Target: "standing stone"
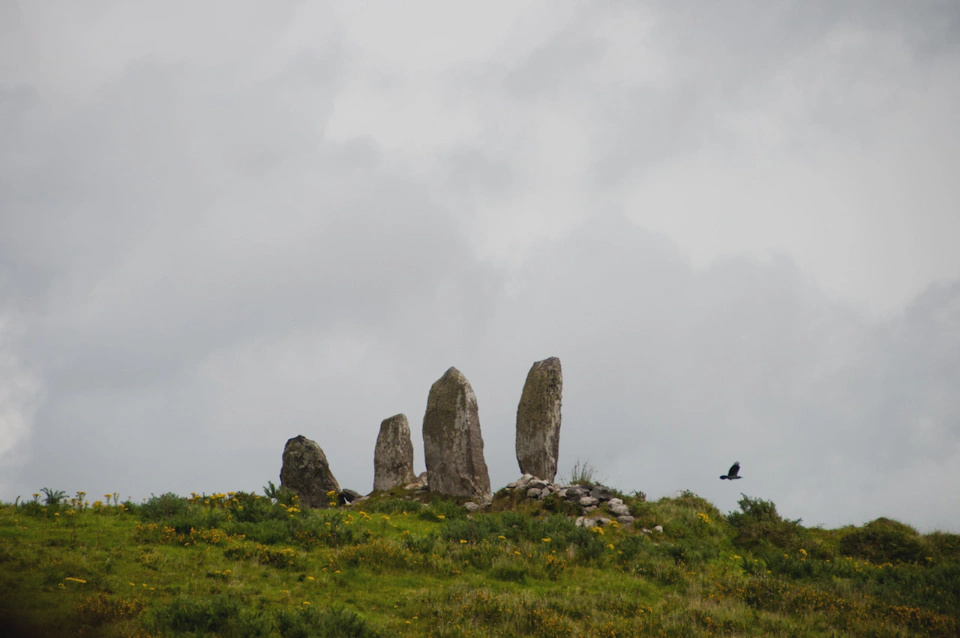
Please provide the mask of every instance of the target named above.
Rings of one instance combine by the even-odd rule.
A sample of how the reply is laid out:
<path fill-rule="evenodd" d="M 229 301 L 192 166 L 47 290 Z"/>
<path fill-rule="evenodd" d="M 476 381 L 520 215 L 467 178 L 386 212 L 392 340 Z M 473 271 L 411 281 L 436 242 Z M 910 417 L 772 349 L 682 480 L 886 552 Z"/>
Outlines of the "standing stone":
<path fill-rule="evenodd" d="M 399 486 L 404 486 L 415 481 L 416 477 L 413 471 L 413 462 L 414 450 L 411 441 L 411 435 L 407 418 L 404 414 L 398 414 L 382 421 L 376 445 L 374 461 L 375 470 L 373 491 L 386 491 Z"/>
<path fill-rule="evenodd" d="M 530 474 L 553 483 L 556 476 L 561 422 L 562 378 L 561 364 L 558 358 L 552 357 L 534 363 L 528 374 L 517 411 L 516 442 L 516 453 L 521 472 Z"/>
<path fill-rule="evenodd" d="M 310 508 L 327 507 L 331 500 L 335 502 L 338 498 L 328 496 L 328 492 L 334 490 L 338 496 L 341 492 L 341 488 L 330 470 L 325 454 L 317 443 L 300 435 L 288 440 L 284 448 L 282 469 L 280 475 L 281 486 L 293 490 L 298 496 L 302 507 Z"/>
<path fill-rule="evenodd" d="M 488 469 L 484 459 L 477 400 L 470 384 L 460 371 L 452 366 L 430 389 L 423 425 L 424 449 L 429 491 L 450 496 L 467 497 L 486 503 L 492 498 Z"/>

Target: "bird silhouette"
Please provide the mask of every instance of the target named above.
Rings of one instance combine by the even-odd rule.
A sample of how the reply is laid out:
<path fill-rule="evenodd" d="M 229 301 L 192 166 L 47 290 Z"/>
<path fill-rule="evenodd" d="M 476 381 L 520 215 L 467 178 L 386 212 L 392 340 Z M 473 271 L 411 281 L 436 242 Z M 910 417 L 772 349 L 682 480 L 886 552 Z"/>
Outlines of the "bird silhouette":
<path fill-rule="evenodd" d="M 721 475 L 719 479 L 734 480 L 742 478 L 738 475 L 740 468 L 740 464 L 737 460 L 730 468 L 727 475 Z"/>

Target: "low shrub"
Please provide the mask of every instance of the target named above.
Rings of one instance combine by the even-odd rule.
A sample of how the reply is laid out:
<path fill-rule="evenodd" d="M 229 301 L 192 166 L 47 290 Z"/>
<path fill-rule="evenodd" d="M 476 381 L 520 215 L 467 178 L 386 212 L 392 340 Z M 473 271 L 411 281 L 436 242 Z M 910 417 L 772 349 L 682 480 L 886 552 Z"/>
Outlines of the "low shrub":
<path fill-rule="evenodd" d="M 793 551 L 801 548 L 805 537 L 805 531 L 801 525 L 801 519 L 791 520 L 783 519 L 777 511 L 774 502 L 751 497 L 741 494 L 742 498 L 738 501 L 741 511 L 729 513 L 727 520 L 736 532 L 734 543 L 743 548 L 757 548 L 767 544 L 785 550 Z"/>
<path fill-rule="evenodd" d="M 185 517 L 189 515 L 191 509 L 191 505 L 188 499 L 177 495 L 173 493 L 166 493 L 159 496 L 153 495 L 144 503 L 139 508 L 138 514 L 143 521 L 157 521 L 168 520 L 175 517 Z"/>
<path fill-rule="evenodd" d="M 876 563 L 899 562 L 920 563 L 924 562 L 924 548 L 916 530 L 909 526 L 887 518 L 879 518 L 859 528 L 855 528 L 840 538 L 839 549 L 844 555 L 860 557 Z"/>

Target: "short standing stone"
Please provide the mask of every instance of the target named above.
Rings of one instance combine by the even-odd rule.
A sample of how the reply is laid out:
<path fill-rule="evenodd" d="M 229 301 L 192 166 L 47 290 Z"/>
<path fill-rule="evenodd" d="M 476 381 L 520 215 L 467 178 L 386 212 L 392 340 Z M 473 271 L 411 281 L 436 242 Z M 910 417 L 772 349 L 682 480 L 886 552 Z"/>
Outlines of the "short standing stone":
<path fill-rule="evenodd" d="M 425 459 L 428 473 L 428 487 L 431 492 L 458 497 L 470 497 L 487 503 L 492 498 L 488 469 L 484 459 L 477 400 L 470 384 L 460 371 L 452 367 L 431 387 L 423 423 L 423 432 Z"/>
<path fill-rule="evenodd" d="M 405 415 L 399 414 L 382 421 L 376 445 L 374 459 L 375 468 L 373 491 L 385 491 L 414 482 L 416 477 L 413 471 L 413 459 L 414 453 L 408 421 Z"/>
<path fill-rule="evenodd" d="M 528 373 L 517 412 L 516 441 L 516 454 L 521 471 L 551 482 L 556 478 L 561 422 L 562 386 L 562 374 L 560 360 L 554 356 L 542 361 L 535 362 Z"/>
<path fill-rule="evenodd" d="M 293 490 L 298 496 L 302 507 L 310 508 L 327 507 L 331 501 L 336 502 L 341 489 L 336 479 L 331 472 L 324 452 L 316 442 L 300 435 L 288 440 L 284 448 L 282 469 L 280 475 L 281 486 Z M 335 492 L 333 496 L 327 494 L 331 491 Z"/>

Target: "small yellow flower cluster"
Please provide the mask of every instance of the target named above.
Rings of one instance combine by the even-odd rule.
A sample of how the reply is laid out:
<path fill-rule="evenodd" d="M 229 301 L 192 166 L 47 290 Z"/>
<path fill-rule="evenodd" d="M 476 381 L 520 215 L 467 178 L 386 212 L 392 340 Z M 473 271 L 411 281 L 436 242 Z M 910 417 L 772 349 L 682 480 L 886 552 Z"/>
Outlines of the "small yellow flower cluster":
<path fill-rule="evenodd" d="M 706 513 L 701 512 L 697 512 L 697 516 L 699 520 L 703 523 L 708 525 L 712 523 L 709 517 Z"/>

